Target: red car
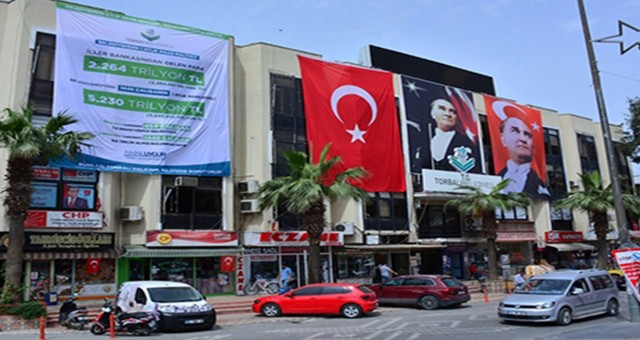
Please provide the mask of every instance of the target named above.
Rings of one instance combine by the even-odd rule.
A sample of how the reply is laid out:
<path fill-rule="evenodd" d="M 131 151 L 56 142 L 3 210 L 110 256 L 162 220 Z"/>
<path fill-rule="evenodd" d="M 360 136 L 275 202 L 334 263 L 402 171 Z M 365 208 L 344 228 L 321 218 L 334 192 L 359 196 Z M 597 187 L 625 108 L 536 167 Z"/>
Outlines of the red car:
<path fill-rule="evenodd" d="M 363 285 L 353 284 L 325 283 L 323 284 L 311 284 L 280 295 L 273 295 L 259 298 L 255 300 L 252 306 L 253 312 L 262 314 L 268 317 L 273 317 L 285 314 L 338 314 L 348 318 L 355 318 L 367 313 L 371 312 L 378 307 L 378 301 L 375 294 L 370 289 Z"/>
<path fill-rule="evenodd" d="M 450 276 L 434 275 L 414 275 L 410 276 L 400 276 L 396 277 L 384 284 L 369 286 L 377 295 L 380 304 L 388 304 L 418 306 L 428 310 L 433 310 L 442 307 L 453 306 L 457 306 L 470 300 L 470 295 L 466 286 L 460 281 Z"/>

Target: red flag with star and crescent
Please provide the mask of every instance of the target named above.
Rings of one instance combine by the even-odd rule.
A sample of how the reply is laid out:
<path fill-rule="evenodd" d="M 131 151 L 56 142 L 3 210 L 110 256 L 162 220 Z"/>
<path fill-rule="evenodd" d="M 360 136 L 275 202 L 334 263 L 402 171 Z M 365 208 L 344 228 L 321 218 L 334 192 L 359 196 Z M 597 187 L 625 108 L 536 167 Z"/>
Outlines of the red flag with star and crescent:
<path fill-rule="evenodd" d="M 351 183 L 369 192 L 406 192 L 405 177 L 399 126 L 393 89 L 392 73 L 388 72 L 327 62 L 299 55 L 306 122 L 307 137 L 313 162 L 318 162 L 321 152 L 327 144 L 332 143 L 327 157 L 339 156 L 342 162 L 335 167 L 335 174 L 354 167 L 363 167 L 367 172 L 367 176 L 360 181 Z"/>

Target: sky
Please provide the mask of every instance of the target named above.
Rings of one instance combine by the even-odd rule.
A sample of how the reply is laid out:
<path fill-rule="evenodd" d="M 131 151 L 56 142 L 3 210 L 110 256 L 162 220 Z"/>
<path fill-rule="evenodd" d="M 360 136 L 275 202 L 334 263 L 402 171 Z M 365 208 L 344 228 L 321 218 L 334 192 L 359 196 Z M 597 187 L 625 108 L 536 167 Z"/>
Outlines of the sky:
<path fill-rule="evenodd" d="M 132 16 L 165 21 L 231 35 L 239 46 L 259 42 L 263 42 L 322 55 L 324 60 L 357 63 L 361 48 L 370 44 L 454 66 L 493 77 L 498 96 L 564 113 L 574 113 L 600 122 L 579 13 L 577 0 L 289 0 L 238 0 L 230 1 L 208 0 L 76 0 L 72 2 L 120 12 Z M 611 123 L 622 124 L 628 111 L 628 98 L 640 97 L 640 32 L 626 27 L 621 38 L 612 39 L 623 41 L 626 48 L 637 42 L 637 46 L 622 55 L 619 43 L 594 43 L 606 109 Z M 640 0 L 584 0 L 592 38 L 597 39 L 618 35 L 618 20 L 640 30 Z"/>

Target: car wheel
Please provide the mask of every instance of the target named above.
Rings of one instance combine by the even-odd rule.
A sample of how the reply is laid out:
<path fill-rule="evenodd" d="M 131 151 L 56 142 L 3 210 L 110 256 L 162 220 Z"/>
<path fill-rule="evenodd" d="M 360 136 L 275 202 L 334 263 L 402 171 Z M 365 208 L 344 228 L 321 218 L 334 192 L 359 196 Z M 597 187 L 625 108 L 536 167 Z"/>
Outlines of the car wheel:
<path fill-rule="evenodd" d="M 434 310 L 439 308 L 440 306 L 440 301 L 434 296 L 428 295 L 421 298 L 420 297 L 419 303 L 421 307 L 427 310 Z"/>
<path fill-rule="evenodd" d="M 281 315 L 281 310 L 280 306 L 274 303 L 266 303 L 266 304 L 262 306 L 261 310 L 262 314 L 268 317 L 275 317 Z"/>
<path fill-rule="evenodd" d="M 562 326 L 566 326 L 572 323 L 572 313 L 570 309 L 566 307 L 564 307 L 558 312 L 557 323 Z"/>
<path fill-rule="evenodd" d="M 362 309 L 356 304 L 351 304 L 353 303 L 345 305 L 341 308 L 341 315 L 342 315 L 347 318 L 356 318 L 362 315 Z"/>
<path fill-rule="evenodd" d="M 617 300 L 613 299 L 609 301 L 607 305 L 607 314 L 610 316 L 617 316 L 619 313 L 619 304 Z"/>

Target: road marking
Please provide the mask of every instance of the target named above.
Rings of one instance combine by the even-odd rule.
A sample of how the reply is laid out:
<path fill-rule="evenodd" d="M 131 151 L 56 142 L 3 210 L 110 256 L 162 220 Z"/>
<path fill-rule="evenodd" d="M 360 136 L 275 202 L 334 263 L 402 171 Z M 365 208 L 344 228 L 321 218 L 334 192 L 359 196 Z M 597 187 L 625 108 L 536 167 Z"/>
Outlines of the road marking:
<path fill-rule="evenodd" d="M 401 335 L 404 332 L 399 331 L 397 332 L 396 332 L 387 337 L 386 340 L 394 339 L 395 338 Z"/>
<path fill-rule="evenodd" d="M 388 322 L 378 326 L 376 329 L 384 329 L 388 327 L 390 325 L 402 319 L 403 318 L 393 318 Z"/>
<path fill-rule="evenodd" d="M 382 330 L 377 332 L 372 333 L 368 336 L 363 338 L 364 339 L 373 339 L 375 338 L 383 332 Z"/>
<path fill-rule="evenodd" d="M 455 321 L 451 323 L 449 327 L 452 328 L 457 328 L 461 322 L 462 321 L 457 320 L 459 321 Z"/>
<path fill-rule="evenodd" d="M 376 320 L 372 321 L 363 325 L 358 326 L 361 328 L 365 328 L 373 325 L 379 322 L 379 320 Z"/>
<path fill-rule="evenodd" d="M 417 332 L 413 334 L 413 335 L 406 339 L 407 340 L 412 340 L 417 338 L 422 335 L 424 334 L 418 333 Z"/>
<path fill-rule="evenodd" d="M 306 337 L 300 340 L 308 340 L 315 339 L 321 337 L 325 335 L 325 333 L 317 333 L 308 337 Z"/>

